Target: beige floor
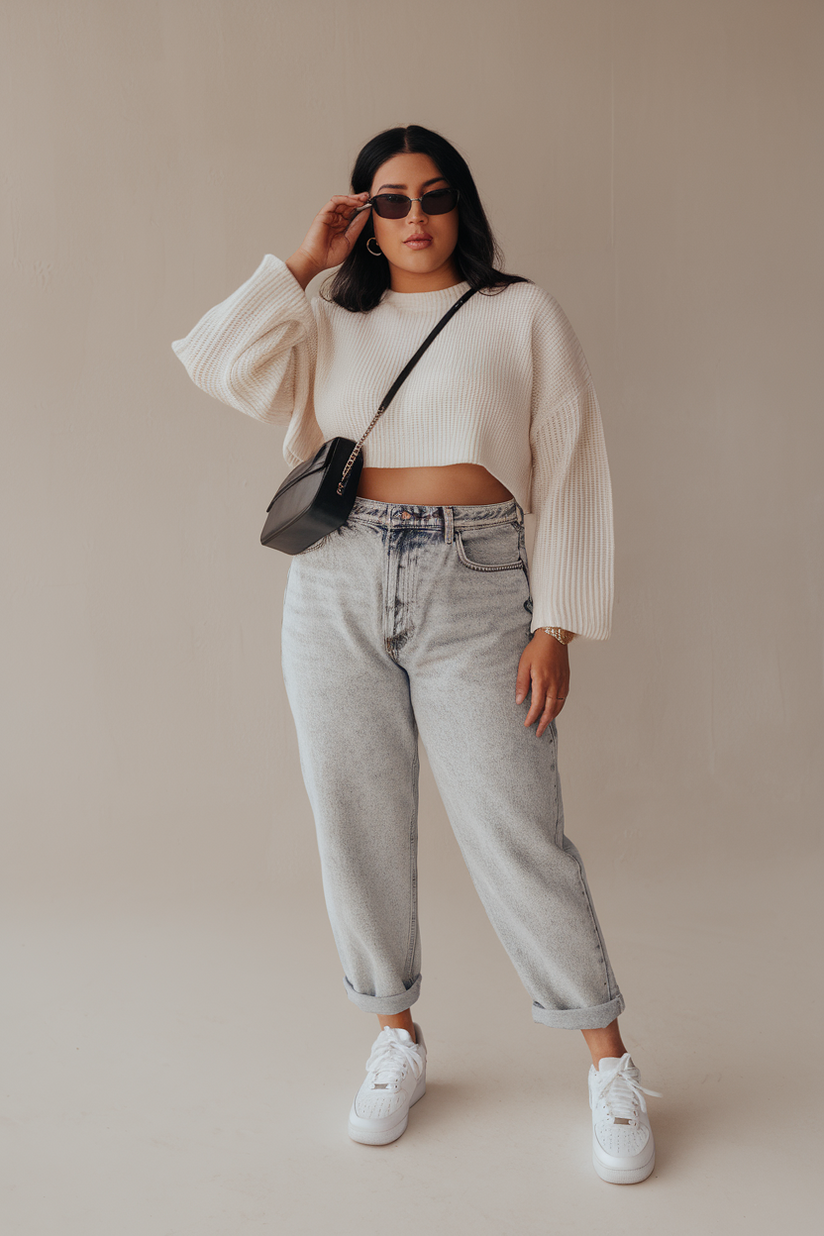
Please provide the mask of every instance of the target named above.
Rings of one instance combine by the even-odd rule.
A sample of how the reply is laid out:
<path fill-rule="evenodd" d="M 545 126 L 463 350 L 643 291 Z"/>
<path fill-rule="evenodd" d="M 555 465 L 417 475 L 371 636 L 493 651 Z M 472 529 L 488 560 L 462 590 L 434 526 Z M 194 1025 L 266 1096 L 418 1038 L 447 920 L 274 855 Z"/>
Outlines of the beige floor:
<path fill-rule="evenodd" d="M 353 1145 L 345 1135 L 346 1113 L 374 1034 L 373 1023 L 346 1000 L 317 889 L 288 920 L 273 906 L 219 907 L 185 914 L 146 904 L 104 910 L 66 904 L 10 915 L 4 932 L 6 1188 L 2 1231 L 15 1236 L 231 1236 L 246 1233 L 482 1233 L 530 1236 L 534 1233 L 809 1233 L 820 1231 L 817 1081 L 821 1056 L 812 1004 L 821 985 L 807 946 L 815 884 L 805 863 L 736 873 L 732 891 L 706 874 L 645 887 L 637 900 L 631 875 L 600 870 L 592 857 L 587 866 L 628 1008 L 622 1021 L 647 1083 L 665 1096 L 650 1102 L 659 1148 L 656 1174 L 640 1186 L 622 1188 L 599 1182 L 590 1165 L 585 1053 L 579 1035 L 533 1025 L 528 1001 L 479 908 L 461 916 L 459 930 L 442 908 L 450 893 L 432 872 L 423 900 L 425 983 L 417 1011 L 429 1045 L 428 1089 L 401 1141 L 383 1149 Z"/>

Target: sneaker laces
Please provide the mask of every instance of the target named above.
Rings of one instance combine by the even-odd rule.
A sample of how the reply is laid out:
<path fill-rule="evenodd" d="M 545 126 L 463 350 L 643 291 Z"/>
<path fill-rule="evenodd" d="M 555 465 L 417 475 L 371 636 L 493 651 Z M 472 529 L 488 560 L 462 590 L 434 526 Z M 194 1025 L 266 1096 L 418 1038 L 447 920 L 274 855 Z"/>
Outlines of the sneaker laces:
<path fill-rule="evenodd" d="M 595 1079 L 596 1097 L 603 1100 L 613 1118 L 624 1120 L 634 1120 L 636 1116 L 636 1106 L 640 1106 L 641 1111 L 646 1112 L 647 1108 L 644 1096 L 662 1097 L 660 1093 L 640 1085 L 638 1068 L 630 1063 L 630 1053 L 626 1052 L 614 1067 L 602 1073 L 597 1071 Z"/>
<path fill-rule="evenodd" d="M 390 1089 L 398 1089 L 407 1071 L 411 1068 L 417 1081 L 423 1070 L 423 1061 L 418 1053 L 414 1042 L 406 1043 L 394 1037 L 384 1037 L 382 1033 L 375 1042 L 372 1052 L 366 1063 L 367 1074 L 375 1073 L 371 1080 L 371 1088 Z"/>

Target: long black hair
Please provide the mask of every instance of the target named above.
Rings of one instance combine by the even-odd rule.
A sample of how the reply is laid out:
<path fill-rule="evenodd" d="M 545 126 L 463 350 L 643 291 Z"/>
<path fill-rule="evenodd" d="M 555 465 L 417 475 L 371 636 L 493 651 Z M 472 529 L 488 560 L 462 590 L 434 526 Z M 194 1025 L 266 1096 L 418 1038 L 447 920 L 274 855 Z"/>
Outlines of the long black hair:
<path fill-rule="evenodd" d="M 486 216 L 474 181 L 466 161 L 450 142 L 436 132 L 416 125 L 386 129 L 366 143 L 357 156 L 351 178 L 352 193 L 369 192 L 377 171 L 387 160 L 400 153 L 422 153 L 430 156 L 441 174 L 459 193 L 458 211 L 459 215 L 457 242 L 452 257 L 461 280 L 478 289 L 502 289 L 513 282 L 531 282 L 520 276 L 506 273 L 499 269 L 502 255 Z M 328 296 L 321 288 L 321 296 L 353 312 L 366 312 L 375 307 L 390 284 L 389 262 L 369 254 L 365 245 L 375 235 L 371 217 L 361 230 L 350 253 L 332 278 Z"/>

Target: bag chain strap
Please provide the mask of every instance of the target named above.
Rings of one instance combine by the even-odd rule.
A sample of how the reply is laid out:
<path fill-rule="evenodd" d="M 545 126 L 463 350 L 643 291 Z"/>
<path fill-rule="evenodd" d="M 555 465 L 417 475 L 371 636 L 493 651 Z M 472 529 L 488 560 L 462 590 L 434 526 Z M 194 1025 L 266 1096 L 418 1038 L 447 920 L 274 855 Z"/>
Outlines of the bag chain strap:
<path fill-rule="evenodd" d="M 337 489 L 338 495 L 342 495 L 346 479 L 362 447 L 363 443 L 381 416 L 387 409 L 398 389 L 434 338 L 463 304 L 467 300 L 478 290 L 472 287 L 450 308 L 433 329 L 397 378 L 382 402 L 366 430 L 356 444 L 345 465 Z"/>

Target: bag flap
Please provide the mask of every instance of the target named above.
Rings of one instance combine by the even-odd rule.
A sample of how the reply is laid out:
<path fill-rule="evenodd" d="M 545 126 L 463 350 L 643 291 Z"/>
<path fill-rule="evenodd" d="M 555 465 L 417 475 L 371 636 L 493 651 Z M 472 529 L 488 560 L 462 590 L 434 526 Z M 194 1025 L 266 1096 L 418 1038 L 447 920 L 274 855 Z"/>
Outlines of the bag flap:
<path fill-rule="evenodd" d="M 314 474 L 325 471 L 333 460 L 337 444 L 341 442 L 351 450 L 354 443 L 350 443 L 346 440 L 337 437 L 326 441 L 313 458 L 298 465 L 290 472 L 279 487 L 266 510 L 270 511 L 278 497 L 302 479 Z"/>

